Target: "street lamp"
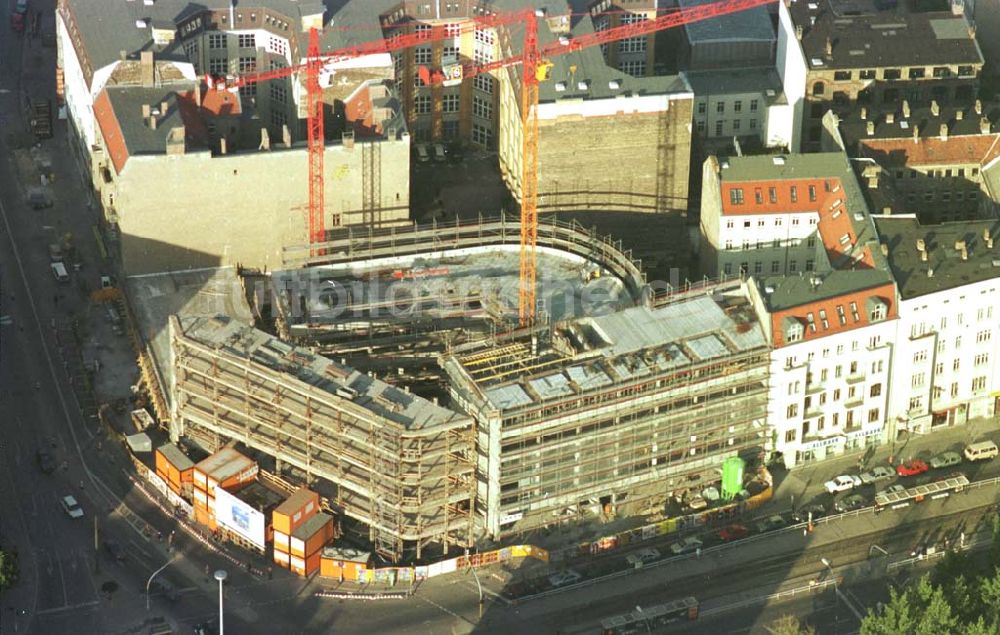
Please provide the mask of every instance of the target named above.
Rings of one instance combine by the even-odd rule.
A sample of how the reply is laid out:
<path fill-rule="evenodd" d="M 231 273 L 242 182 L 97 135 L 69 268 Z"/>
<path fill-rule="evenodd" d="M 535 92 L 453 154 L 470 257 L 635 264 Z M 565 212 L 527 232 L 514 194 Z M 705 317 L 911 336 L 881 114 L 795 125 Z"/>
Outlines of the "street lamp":
<path fill-rule="evenodd" d="M 821 558 L 821 562 L 827 569 L 830 573 L 833 582 L 835 595 L 836 609 L 834 613 L 835 625 L 835 632 L 839 632 L 839 609 L 840 595 L 837 583 L 836 575 L 832 568 L 831 563 L 826 557 Z"/>
<path fill-rule="evenodd" d="M 152 582 L 156 575 L 157 575 L 167 568 L 176 558 L 176 556 L 174 556 L 158 569 L 152 573 L 147 582 L 146 587 L 146 610 L 149 611 L 150 609 L 150 587 Z"/>
<path fill-rule="evenodd" d="M 223 599 L 223 583 L 227 577 L 227 571 L 219 569 L 215 571 L 214 578 L 219 582 L 219 635 L 224 635 Z"/>
<path fill-rule="evenodd" d="M 482 588 L 481 583 L 478 577 L 475 566 L 470 568 L 476 581 L 477 585 L 479 598 L 478 602 L 479 606 L 479 615 L 480 619 L 482 619 L 484 600 Z"/>

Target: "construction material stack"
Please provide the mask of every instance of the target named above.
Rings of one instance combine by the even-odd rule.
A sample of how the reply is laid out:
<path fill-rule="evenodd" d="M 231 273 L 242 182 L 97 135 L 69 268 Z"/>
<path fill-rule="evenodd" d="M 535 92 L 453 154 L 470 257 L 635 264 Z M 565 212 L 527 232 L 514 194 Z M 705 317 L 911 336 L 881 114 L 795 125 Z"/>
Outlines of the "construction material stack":
<path fill-rule="evenodd" d="M 193 501 L 196 521 L 214 531 L 218 529 L 215 513 L 215 491 L 217 487 L 231 492 L 255 480 L 259 470 L 256 462 L 232 448 L 224 448 L 194 466 L 193 471 Z"/>
<path fill-rule="evenodd" d="M 273 561 L 286 569 L 290 567 L 290 540 L 293 533 L 319 512 L 319 498 L 318 494 L 306 488 L 300 488 L 272 512 L 273 539 Z"/>
<path fill-rule="evenodd" d="M 195 465 L 187 455 L 177 446 L 173 444 L 166 444 L 157 448 L 155 455 L 155 467 L 156 473 L 167 485 L 172 491 L 186 500 L 191 500 L 193 475 Z"/>

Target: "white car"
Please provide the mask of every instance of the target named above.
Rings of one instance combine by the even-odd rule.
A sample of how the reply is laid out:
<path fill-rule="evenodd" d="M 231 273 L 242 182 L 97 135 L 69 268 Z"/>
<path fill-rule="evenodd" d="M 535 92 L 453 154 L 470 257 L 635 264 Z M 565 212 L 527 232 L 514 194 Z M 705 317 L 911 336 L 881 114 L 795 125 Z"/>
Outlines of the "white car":
<path fill-rule="evenodd" d="M 68 495 L 61 498 L 61 503 L 66 513 L 72 518 L 81 518 L 85 515 L 83 511 L 76 500 L 72 495 Z"/>
<path fill-rule="evenodd" d="M 682 541 L 674 543 L 670 546 L 670 549 L 673 554 L 678 555 L 695 552 L 702 547 L 702 541 L 696 537 L 689 537 Z"/>
<path fill-rule="evenodd" d="M 567 569 L 567 570 L 550 575 L 548 579 L 552 587 L 561 587 L 570 585 L 580 581 L 583 578 L 581 574 L 571 569 Z"/>
<path fill-rule="evenodd" d="M 825 483 L 824 486 L 827 492 L 831 494 L 841 492 L 848 491 L 862 484 L 862 480 L 858 476 L 850 475 L 841 475 Z"/>
<path fill-rule="evenodd" d="M 876 466 L 871 470 L 860 475 L 860 478 L 863 484 L 867 485 L 876 484 L 880 482 L 893 479 L 896 475 L 894 471 L 884 466 Z"/>
<path fill-rule="evenodd" d="M 630 567 L 635 568 L 660 559 L 661 555 L 660 551 L 654 548 L 644 548 L 626 556 L 626 562 Z"/>

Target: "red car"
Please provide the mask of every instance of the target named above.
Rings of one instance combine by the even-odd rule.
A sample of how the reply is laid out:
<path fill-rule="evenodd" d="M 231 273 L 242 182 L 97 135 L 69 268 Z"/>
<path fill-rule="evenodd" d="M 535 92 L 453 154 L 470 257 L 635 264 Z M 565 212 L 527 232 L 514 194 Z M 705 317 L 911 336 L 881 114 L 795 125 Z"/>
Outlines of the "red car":
<path fill-rule="evenodd" d="M 734 524 L 735 525 L 730 525 L 722 529 L 718 534 L 719 538 L 724 542 L 728 542 L 741 539 L 745 537 L 749 534 L 749 530 L 745 526 Z"/>
<path fill-rule="evenodd" d="M 909 461 L 898 465 L 896 469 L 897 474 L 902 477 L 915 476 L 928 471 L 929 467 L 924 461 L 917 459 L 913 459 Z"/>

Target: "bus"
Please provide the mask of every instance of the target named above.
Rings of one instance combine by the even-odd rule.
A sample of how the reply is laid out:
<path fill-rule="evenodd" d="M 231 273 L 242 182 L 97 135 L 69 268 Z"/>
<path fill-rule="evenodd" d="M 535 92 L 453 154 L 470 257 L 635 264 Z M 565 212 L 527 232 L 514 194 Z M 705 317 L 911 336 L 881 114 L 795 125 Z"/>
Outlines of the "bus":
<path fill-rule="evenodd" d="M 698 619 L 699 604 L 696 598 L 690 596 L 662 604 L 646 607 L 637 606 L 635 611 L 607 618 L 601 621 L 601 634 L 606 635 L 636 635 L 649 633 L 654 629 L 670 624 Z"/>

